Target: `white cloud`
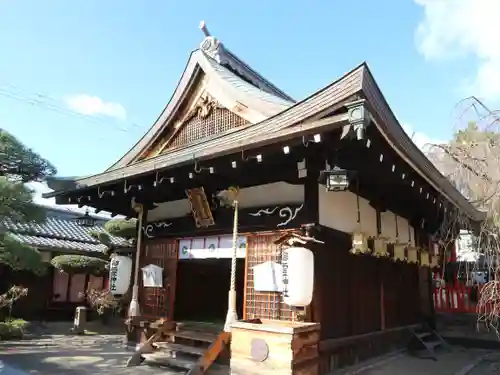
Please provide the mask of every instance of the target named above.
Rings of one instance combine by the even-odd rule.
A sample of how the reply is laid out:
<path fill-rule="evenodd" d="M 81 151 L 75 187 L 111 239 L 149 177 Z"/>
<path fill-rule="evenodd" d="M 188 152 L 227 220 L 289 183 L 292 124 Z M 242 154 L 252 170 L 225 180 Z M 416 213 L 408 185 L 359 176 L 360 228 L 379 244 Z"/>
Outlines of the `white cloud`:
<path fill-rule="evenodd" d="M 448 58 L 457 58 L 461 56 L 473 56 L 477 62 L 477 71 L 468 88 L 470 91 L 467 95 L 473 94 L 491 100 L 500 99 L 500 33 L 498 29 L 498 22 L 500 14 L 500 0 L 414 0 L 415 3 L 424 8 L 425 16 L 416 29 L 416 39 L 418 50 L 428 60 L 438 60 Z"/>
<path fill-rule="evenodd" d="M 101 115 L 118 119 L 123 121 L 126 117 L 126 110 L 121 104 L 114 102 L 106 102 L 96 96 L 92 96 L 85 94 L 78 94 L 80 95 L 75 95 L 65 98 L 65 102 L 69 109 L 84 115 Z"/>
<path fill-rule="evenodd" d="M 84 213 L 88 212 L 92 214 L 95 214 L 95 208 L 85 206 L 80 208 L 76 205 L 57 205 L 55 202 L 55 198 L 51 198 L 47 199 L 42 197 L 42 194 L 54 191 L 48 187 L 45 183 L 35 182 L 31 182 L 27 184 L 29 188 L 33 190 L 33 201 L 38 204 L 48 207 L 55 207 L 62 210 L 66 210 L 71 212 Z M 97 214 L 96 215 L 103 218 L 108 219 L 112 218 L 110 213 L 102 211 Z M 123 218 L 123 216 L 119 215 L 114 218 Z"/>
<path fill-rule="evenodd" d="M 445 141 L 430 137 L 425 134 L 426 133 L 415 131 L 411 125 L 407 124 L 403 124 L 402 126 L 405 131 L 415 144 L 425 153 L 429 152 L 433 145 L 439 144 L 446 143 Z"/>

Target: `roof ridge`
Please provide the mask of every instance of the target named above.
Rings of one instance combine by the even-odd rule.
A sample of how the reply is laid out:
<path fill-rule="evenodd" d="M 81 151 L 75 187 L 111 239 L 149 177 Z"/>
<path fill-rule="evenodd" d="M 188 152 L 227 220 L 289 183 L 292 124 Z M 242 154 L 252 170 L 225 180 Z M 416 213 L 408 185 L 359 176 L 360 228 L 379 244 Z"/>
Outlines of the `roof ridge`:
<path fill-rule="evenodd" d="M 255 70 L 227 48 L 224 45 L 220 40 L 210 34 L 204 21 L 201 21 L 199 27 L 206 36 L 200 44 L 199 50 L 205 54 L 213 58 L 220 65 L 230 69 L 237 75 L 246 80 L 256 87 L 271 94 L 275 95 L 281 98 L 295 103 L 297 101 L 287 94 Z"/>

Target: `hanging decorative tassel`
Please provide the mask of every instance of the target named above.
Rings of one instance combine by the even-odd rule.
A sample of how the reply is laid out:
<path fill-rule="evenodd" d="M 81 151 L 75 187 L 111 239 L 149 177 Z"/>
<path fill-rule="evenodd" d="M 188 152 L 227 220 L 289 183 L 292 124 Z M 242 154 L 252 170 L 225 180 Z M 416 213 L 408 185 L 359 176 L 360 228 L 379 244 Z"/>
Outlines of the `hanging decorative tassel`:
<path fill-rule="evenodd" d="M 357 230 L 352 233 L 352 247 L 350 253 L 355 255 L 362 254 L 367 254 L 371 251 L 368 246 L 368 237 L 361 229 L 361 216 L 360 209 L 359 196 L 360 195 L 356 194 L 357 212 Z"/>

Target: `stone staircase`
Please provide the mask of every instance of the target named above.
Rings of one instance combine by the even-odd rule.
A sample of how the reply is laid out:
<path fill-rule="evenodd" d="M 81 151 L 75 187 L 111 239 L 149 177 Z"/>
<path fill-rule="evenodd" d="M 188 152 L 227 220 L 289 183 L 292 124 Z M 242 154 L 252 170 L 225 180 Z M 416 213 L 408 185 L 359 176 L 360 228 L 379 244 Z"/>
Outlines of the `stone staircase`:
<path fill-rule="evenodd" d="M 142 353 L 143 363 L 147 365 L 167 367 L 189 375 L 201 375 L 206 373 L 210 370 L 210 374 L 229 374 L 229 348 L 230 334 L 224 331 L 219 327 L 201 323 L 178 323 L 175 330 L 163 332 L 162 339 L 152 343 L 153 351 L 149 353 Z"/>

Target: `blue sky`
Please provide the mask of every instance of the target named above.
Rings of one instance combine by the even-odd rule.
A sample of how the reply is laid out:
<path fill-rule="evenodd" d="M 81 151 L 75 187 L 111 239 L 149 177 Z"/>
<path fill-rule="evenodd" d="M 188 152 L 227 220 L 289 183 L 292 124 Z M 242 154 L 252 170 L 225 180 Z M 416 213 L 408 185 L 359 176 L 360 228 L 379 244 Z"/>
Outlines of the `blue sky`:
<path fill-rule="evenodd" d="M 197 48 L 203 37 L 197 25 L 204 19 L 211 33 L 248 64 L 296 99 L 301 99 L 328 84 L 366 59 L 398 119 L 422 142 L 428 139 L 446 140 L 454 128 L 454 108 L 459 100 L 469 95 L 479 95 L 493 105 L 498 102 L 500 91 L 500 36 L 490 31 L 497 20 L 484 18 L 500 14 L 500 2 L 496 0 L 386 0 L 357 2 L 313 0 L 301 2 L 255 0 L 250 2 L 205 1 L 59 0 L 45 1 L 1 0 L 0 5 L 0 125 L 55 164 L 61 175 L 83 175 L 97 173 L 105 169 L 126 152 L 151 125 L 167 102 L 180 77 L 191 51 Z"/>

